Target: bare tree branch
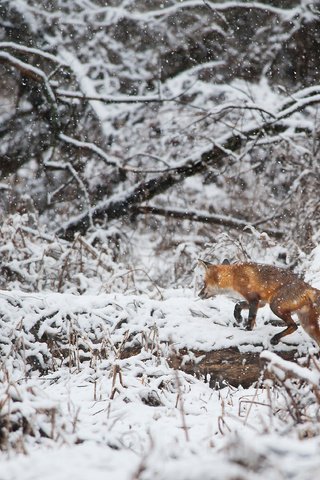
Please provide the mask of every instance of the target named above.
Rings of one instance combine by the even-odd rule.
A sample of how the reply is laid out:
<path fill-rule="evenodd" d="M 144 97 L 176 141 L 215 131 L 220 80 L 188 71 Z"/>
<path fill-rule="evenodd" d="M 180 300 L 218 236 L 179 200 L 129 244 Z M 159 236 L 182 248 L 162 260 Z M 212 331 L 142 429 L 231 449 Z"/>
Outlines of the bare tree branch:
<path fill-rule="evenodd" d="M 137 96 L 131 95 L 116 96 L 112 95 L 108 96 L 104 95 L 87 95 L 83 93 L 79 92 L 74 92 L 60 89 L 56 89 L 56 94 L 58 97 L 84 100 L 89 101 L 96 101 L 108 104 L 121 103 L 119 104 L 142 103 L 162 103 L 165 101 L 172 101 L 175 99 L 168 99 L 166 100 L 162 99 L 158 96 Z"/>
<path fill-rule="evenodd" d="M 180 209 L 168 209 L 152 206 L 138 206 L 135 210 L 136 213 L 141 214 L 148 214 L 164 216 L 179 219 L 212 224 L 222 225 L 237 229 L 243 229 L 254 225 L 251 222 L 229 216 L 217 214 L 208 214 L 204 212 L 196 211 L 187 211 Z M 283 232 L 275 229 L 264 228 L 263 231 L 269 235 L 276 238 L 283 238 Z"/>
<path fill-rule="evenodd" d="M 218 166 L 225 154 L 219 147 L 215 146 L 212 150 L 203 153 L 200 158 L 189 160 L 179 167 L 149 180 L 140 183 L 132 187 L 130 191 L 113 197 L 101 203 L 91 210 L 92 220 L 102 219 L 105 218 L 109 221 L 115 219 L 131 214 L 134 207 L 144 202 L 165 191 L 172 186 L 181 182 L 186 178 L 192 176 L 205 170 L 208 166 L 214 164 Z M 76 232 L 85 233 L 90 225 L 88 212 L 77 217 L 58 229 L 57 235 L 69 240 L 73 238 Z M 241 139 L 239 136 L 230 138 L 230 147 L 238 148 L 241 144 Z"/>
<path fill-rule="evenodd" d="M 56 63 L 62 66 L 67 66 L 67 64 L 65 63 L 59 58 L 52 54 L 37 48 L 28 47 L 14 42 L 0 42 L 0 49 L 6 49 L 15 51 L 30 55 L 37 55 L 43 58 L 44 59 L 49 60 L 54 63 Z"/>
<path fill-rule="evenodd" d="M 283 121 L 277 123 L 273 121 L 269 121 L 259 127 L 246 129 L 238 134 L 229 135 L 222 144 L 215 144 L 211 149 L 203 152 L 199 157 L 188 159 L 183 165 L 162 174 L 147 181 L 144 181 L 132 187 L 130 191 L 120 194 L 116 194 L 110 199 L 103 201 L 91 210 L 92 220 L 98 220 L 106 219 L 109 221 L 133 214 L 137 206 L 172 187 L 189 177 L 203 172 L 210 166 L 214 165 L 220 168 L 223 161 L 235 152 L 245 143 L 252 140 L 255 141 L 257 136 L 266 135 L 277 132 L 277 133 L 285 131 L 287 127 Z M 57 235 L 69 240 L 73 239 L 74 235 L 78 232 L 83 235 L 90 226 L 90 217 L 87 212 L 77 217 L 58 229 Z"/>

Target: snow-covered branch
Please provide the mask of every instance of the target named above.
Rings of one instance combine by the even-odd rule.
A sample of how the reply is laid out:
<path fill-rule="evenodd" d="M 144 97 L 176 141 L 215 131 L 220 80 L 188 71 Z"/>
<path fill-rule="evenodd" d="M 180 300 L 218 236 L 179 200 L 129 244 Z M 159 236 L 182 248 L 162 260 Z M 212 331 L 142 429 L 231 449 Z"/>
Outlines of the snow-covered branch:
<path fill-rule="evenodd" d="M 125 104 L 150 103 L 154 103 L 161 102 L 166 101 L 157 96 L 152 95 L 148 96 L 143 96 L 125 95 L 121 96 L 117 95 L 87 95 L 83 93 L 79 92 L 74 92 L 65 90 L 57 89 L 56 94 L 58 97 L 65 98 L 84 100 L 91 102 L 101 102 L 107 104 L 114 104 L 118 103 L 121 104 Z M 173 101 L 173 99 L 168 99 L 167 101 Z"/>
<path fill-rule="evenodd" d="M 22 74 L 26 76 L 39 83 L 42 83 L 44 86 L 48 96 L 52 102 L 55 102 L 55 96 L 49 82 L 47 75 L 41 69 L 30 64 L 22 61 L 19 59 L 6 52 L 0 52 L 0 62 L 7 64 L 15 68 Z"/>
<path fill-rule="evenodd" d="M 134 211 L 140 214 L 153 215 L 158 215 L 176 219 L 212 224 L 222 225 L 228 227 L 241 230 L 248 228 L 250 232 L 251 222 L 225 215 L 219 214 L 212 214 L 202 211 L 164 208 L 153 206 L 139 206 Z M 266 234 L 276 238 L 282 238 L 284 234 L 280 230 L 265 228 L 263 230 Z M 263 222 L 259 222 L 260 225 Z"/>
<path fill-rule="evenodd" d="M 199 155 L 194 155 L 188 159 L 180 166 L 150 180 L 144 181 L 134 186 L 126 193 L 116 194 L 112 197 L 102 202 L 93 209 L 92 214 L 92 220 L 104 218 L 110 220 L 122 217 L 130 214 L 138 206 L 143 202 L 152 198 L 156 195 L 181 182 L 189 177 L 205 171 L 212 165 L 219 165 L 221 161 L 225 161 L 229 156 L 238 151 L 241 146 L 252 140 L 254 143 L 257 136 L 264 136 L 285 131 L 287 128 L 286 123 L 273 121 L 267 121 L 259 126 L 254 128 L 250 125 L 236 134 L 226 135 L 220 143 L 216 142 L 213 148 L 205 150 Z M 84 235 L 89 226 L 89 217 L 86 213 L 75 218 L 60 228 L 56 233 L 64 238 L 69 239 L 73 238 L 77 231 Z M 275 236 L 281 236 L 281 232 L 274 231 Z"/>
<path fill-rule="evenodd" d="M 312 95 L 302 98 L 297 98 L 297 100 L 293 101 L 291 105 L 284 109 L 279 112 L 278 116 L 278 120 L 284 119 L 289 117 L 295 113 L 301 111 L 306 108 L 313 105 L 318 104 L 320 103 L 320 93 L 314 95 Z M 320 90 L 320 87 L 318 87 L 318 90 Z"/>
<path fill-rule="evenodd" d="M 1 42 L 0 43 L 0 49 L 11 50 L 17 52 L 23 53 L 29 55 L 36 55 L 59 65 L 63 66 L 67 66 L 68 65 L 61 60 L 61 59 L 50 53 L 40 49 L 19 44 L 15 42 L 7 42 L 3 41 Z"/>
<path fill-rule="evenodd" d="M 320 371 L 314 370 L 310 370 L 297 364 L 287 360 L 285 360 L 273 352 L 267 351 L 263 351 L 260 357 L 268 362 L 268 367 L 269 371 L 274 373 L 279 379 L 284 380 L 289 377 L 292 378 L 297 378 L 307 382 L 314 386 L 318 390 L 320 387 Z"/>

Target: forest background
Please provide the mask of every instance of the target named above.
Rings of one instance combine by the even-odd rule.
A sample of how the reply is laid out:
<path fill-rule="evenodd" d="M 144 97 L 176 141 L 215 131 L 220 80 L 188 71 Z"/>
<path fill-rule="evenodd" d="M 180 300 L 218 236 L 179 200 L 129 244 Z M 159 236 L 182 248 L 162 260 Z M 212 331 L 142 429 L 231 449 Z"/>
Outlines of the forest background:
<path fill-rule="evenodd" d="M 275 327 L 262 326 L 254 338 L 235 331 L 232 322 L 232 304 L 219 300 L 205 306 L 195 299 L 200 282 L 196 268 L 199 257 L 220 263 L 226 256 L 232 261 L 252 260 L 291 268 L 315 285 L 320 284 L 319 224 L 320 150 L 320 12 L 318 2 L 279 0 L 261 2 L 193 0 L 47 0 L 2 0 L 0 7 L 0 264 L 2 360 L 1 443 L 3 452 L 33 452 L 32 448 L 85 444 L 89 457 L 97 460 L 91 442 L 107 444 L 114 466 L 115 478 L 171 478 L 182 461 L 181 478 L 193 478 L 191 464 L 203 455 L 202 476 L 210 478 L 212 457 L 222 466 L 219 478 L 294 478 L 305 480 L 315 467 L 300 439 L 312 437 L 311 453 L 318 448 L 318 427 L 311 426 L 318 417 L 318 367 L 311 341 L 300 332 L 293 335 L 292 348 L 298 349 L 301 371 L 266 354 L 270 363 L 279 361 L 282 369 L 295 378 L 289 386 L 279 374 L 270 390 L 257 386 L 250 390 L 250 412 L 257 408 L 255 419 L 266 417 L 257 407 L 259 402 L 278 415 L 273 426 L 268 412 L 268 437 L 260 436 L 252 463 L 251 434 L 246 431 L 243 450 L 236 450 L 238 429 L 225 421 L 225 402 L 232 406 L 232 415 L 248 423 L 248 414 L 242 416 L 243 394 L 229 385 L 224 399 L 201 380 L 197 381 L 167 364 L 168 348 L 205 350 L 224 348 L 235 347 L 240 342 L 249 353 L 270 349 L 265 340 Z M 92 422 L 88 397 L 71 393 L 84 382 L 88 390 L 95 385 L 91 400 L 104 399 L 106 412 L 115 400 L 120 413 L 128 401 L 146 408 L 170 409 L 175 422 L 181 413 L 183 438 L 177 434 L 178 425 L 168 427 L 176 446 L 175 457 L 150 435 L 151 416 L 143 428 L 138 421 L 119 419 L 119 432 L 105 434 L 95 426 L 87 439 L 84 426 Z M 216 434 L 222 438 L 217 449 L 209 432 L 204 446 L 202 434 L 189 432 L 184 420 L 201 398 L 219 405 Z M 305 452 L 307 466 L 286 442 L 281 446 L 291 460 L 275 471 L 271 437 L 284 434 L 288 410 L 296 449 Z M 4 456 L 4 480 L 24 477 L 25 459 L 13 464 Z M 49 374 L 57 384 L 48 401 L 41 398 Z M 127 470 L 111 456 L 133 455 L 132 470 Z M 125 441 L 126 422 L 134 422 L 137 438 Z M 125 359 L 124 350 L 140 345 L 132 360 Z M 43 476 L 41 459 L 31 455 L 39 476 Z M 156 467 L 163 458 L 169 458 L 167 473 Z M 181 398 L 188 390 L 190 406 L 184 411 Z M 68 374 L 68 410 L 62 407 Z M 74 461 L 72 474 L 87 475 L 90 469 L 79 472 Z M 124 393 L 123 371 L 132 394 Z M 78 420 L 78 403 L 86 413 Z M 163 371 L 159 378 L 155 372 L 160 364 Z M 260 317 L 269 321 L 270 311 Z M 137 386 L 142 377 L 145 390 Z M 55 453 L 46 459 L 55 463 Z"/>

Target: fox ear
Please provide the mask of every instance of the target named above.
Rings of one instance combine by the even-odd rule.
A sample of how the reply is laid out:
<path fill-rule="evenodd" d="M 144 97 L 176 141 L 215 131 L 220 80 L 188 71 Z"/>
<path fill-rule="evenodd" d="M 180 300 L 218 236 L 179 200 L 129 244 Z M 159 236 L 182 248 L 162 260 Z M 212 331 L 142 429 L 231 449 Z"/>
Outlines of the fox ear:
<path fill-rule="evenodd" d="M 224 265 L 230 265 L 230 261 L 228 259 L 224 259 L 222 263 Z"/>
<path fill-rule="evenodd" d="M 199 265 L 201 265 L 206 271 L 211 265 L 212 264 L 201 259 L 198 259 L 198 261 Z"/>

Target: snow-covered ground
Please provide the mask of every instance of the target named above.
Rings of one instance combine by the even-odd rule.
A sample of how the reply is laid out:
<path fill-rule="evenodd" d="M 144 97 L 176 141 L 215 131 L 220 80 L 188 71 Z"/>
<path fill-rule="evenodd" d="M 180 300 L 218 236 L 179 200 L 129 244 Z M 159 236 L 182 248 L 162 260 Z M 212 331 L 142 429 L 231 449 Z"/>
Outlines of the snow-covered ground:
<path fill-rule="evenodd" d="M 2 445 L 7 449 L 0 455 L 0 480 L 116 479 L 182 479 L 283 479 L 306 480 L 316 478 L 320 468 L 318 426 L 312 424 L 317 406 L 310 401 L 310 391 L 304 390 L 309 401 L 303 422 L 296 421 L 287 398 L 268 382 L 246 389 L 228 386 L 214 391 L 205 381 L 170 368 L 167 361 L 170 348 L 187 348 L 205 351 L 242 344 L 245 351 L 277 351 L 277 347 L 270 347 L 269 340 L 279 327 L 270 324 L 270 310 L 266 307 L 259 312 L 256 329 L 250 333 L 232 325 L 233 301 L 222 296 L 206 301 L 199 300 L 191 289 L 162 290 L 162 299 L 120 294 L 75 296 L 69 294 L 0 292 L 2 349 L 5 357 L 1 374 Z M 300 330 L 286 339 L 287 348 L 296 344 L 302 356 L 312 349 L 312 341 Z M 123 353 L 125 344 L 133 346 L 139 344 L 142 349 L 128 359 Z"/>

